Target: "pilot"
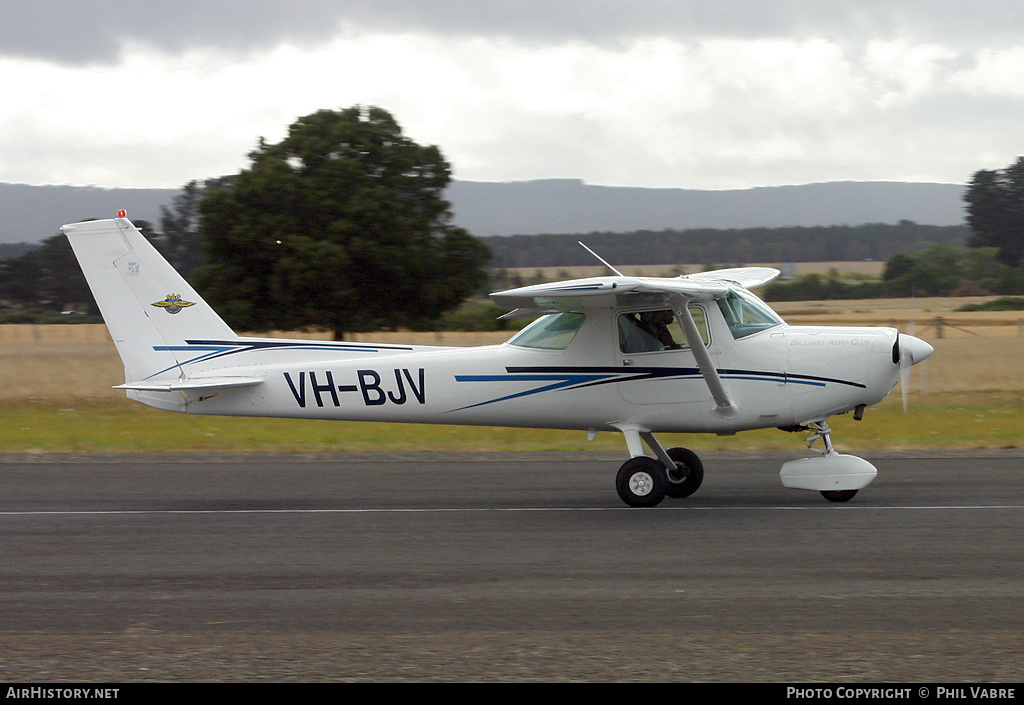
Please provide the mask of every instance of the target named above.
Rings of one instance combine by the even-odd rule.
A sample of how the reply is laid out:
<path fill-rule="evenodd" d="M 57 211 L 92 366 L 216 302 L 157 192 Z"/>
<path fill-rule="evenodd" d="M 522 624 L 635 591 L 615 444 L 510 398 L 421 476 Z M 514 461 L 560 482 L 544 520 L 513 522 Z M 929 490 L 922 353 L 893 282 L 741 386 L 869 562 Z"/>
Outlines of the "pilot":
<path fill-rule="evenodd" d="M 669 310 L 660 310 L 662 311 L 645 312 L 640 314 L 640 318 L 639 327 L 652 336 L 665 347 L 661 349 L 680 349 L 681 345 L 676 342 L 668 329 L 668 325 L 673 321 L 673 313 Z"/>

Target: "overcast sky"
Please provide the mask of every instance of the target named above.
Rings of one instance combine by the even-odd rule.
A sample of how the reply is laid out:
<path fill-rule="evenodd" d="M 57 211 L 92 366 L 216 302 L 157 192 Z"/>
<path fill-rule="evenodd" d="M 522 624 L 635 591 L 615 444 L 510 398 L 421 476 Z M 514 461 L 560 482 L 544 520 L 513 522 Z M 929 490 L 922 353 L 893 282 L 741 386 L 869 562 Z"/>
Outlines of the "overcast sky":
<path fill-rule="evenodd" d="M 1002 168 L 1024 153 L 1024 1 L 1007 0 L 429 0 L 0 0 L 0 182 L 167 188 L 240 170 L 260 137 L 277 142 L 296 118 L 321 109 L 373 104 L 391 111 L 411 139 L 440 146 L 458 180 L 497 181 L 569 177 L 606 185 L 723 189 L 842 180 L 967 182 L 978 168 Z"/>

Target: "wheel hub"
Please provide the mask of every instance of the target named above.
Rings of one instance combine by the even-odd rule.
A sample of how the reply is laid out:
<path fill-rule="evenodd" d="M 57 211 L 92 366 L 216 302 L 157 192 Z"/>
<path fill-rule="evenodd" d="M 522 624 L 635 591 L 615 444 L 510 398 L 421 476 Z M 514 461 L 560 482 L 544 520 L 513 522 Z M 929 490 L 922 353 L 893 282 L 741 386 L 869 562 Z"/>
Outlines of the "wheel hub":
<path fill-rule="evenodd" d="M 675 483 L 680 483 L 686 480 L 690 473 L 689 469 L 685 464 L 679 463 L 675 463 L 675 467 L 671 470 L 668 471 L 669 480 Z"/>
<path fill-rule="evenodd" d="M 632 475 L 629 480 L 629 486 L 632 492 L 638 496 L 646 496 L 654 489 L 654 480 L 652 476 L 645 472 L 637 472 Z"/>

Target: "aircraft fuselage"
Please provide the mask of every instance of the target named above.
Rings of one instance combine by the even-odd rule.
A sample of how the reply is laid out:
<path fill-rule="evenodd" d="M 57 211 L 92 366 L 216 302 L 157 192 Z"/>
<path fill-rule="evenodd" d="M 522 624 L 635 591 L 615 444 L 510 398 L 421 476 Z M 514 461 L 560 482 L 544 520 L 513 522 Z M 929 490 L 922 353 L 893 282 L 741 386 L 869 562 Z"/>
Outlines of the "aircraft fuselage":
<path fill-rule="evenodd" d="M 654 435 L 659 431 L 728 433 L 774 426 L 812 432 L 806 443 L 823 442 L 822 456 L 786 462 L 779 473 L 785 486 L 820 492 L 829 501 L 846 502 L 878 474 L 868 461 L 834 451 L 827 417 L 878 403 L 933 350 L 926 342 L 889 328 L 792 327 L 748 290 L 769 282 L 780 273 L 771 267 L 739 267 L 671 278 L 608 276 L 532 285 L 490 295 L 511 316 L 537 319 L 503 345 L 462 348 L 242 338 L 228 326 L 122 213 L 116 219 L 69 224 L 64 227 L 126 369 L 123 388 L 129 397 L 162 409 L 197 414 L 577 429 L 622 432 L 630 457 L 616 473 L 616 492 L 629 507 L 654 507 L 665 498 L 689 498 L 703 483 L 703 465 L 695 453 L 683 447 L 664 448 Z"/>
<path fill-rule="evenodd" d="M 182 361 L 181 370 L 194 379 L 228 373 L 264 379 L 258 386 L 182 395 L 129 391 L 129 395 L 153 406 L 187 413 L 350 420 L 614 430 L 613 424 L 637 424 L 653 431 L 730 433 L 755 428 L 797 425 L 879 402 L 891 391 L 900 376 L 892 355 L 898 332 L 888 328 L 845 328 L 778 326 L 735 341 L 712 307 L 707 308 L 709 351 L 739 413 L 729 418 L 713 413 L 715 405 L 690 349 L 625 354 L 614 343 L 616 310 L 591 312 L 565 350 L 540 349 L 511 344 L 471 348 L 363 344 L 242 338 L 222 341 L 191 341 L 176 353 Z M 727 345 L 716 344 L 718 336 L 727 336 Z M 169 369 L 162 376 L 180 373 Z"/>

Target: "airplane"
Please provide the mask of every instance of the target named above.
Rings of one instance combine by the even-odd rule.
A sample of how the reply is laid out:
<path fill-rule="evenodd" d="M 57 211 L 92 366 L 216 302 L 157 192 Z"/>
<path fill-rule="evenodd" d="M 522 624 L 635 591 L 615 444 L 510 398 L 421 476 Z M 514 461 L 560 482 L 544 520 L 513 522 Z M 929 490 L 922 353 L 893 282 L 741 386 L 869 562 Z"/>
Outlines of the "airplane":
<path fill-rule="evenodd" d="M 887 327 L 791 326 L 749 290 L 775 279 L 780 271 L 765 267 L 740 267 L 667 278 L 625 276 L 591 251 L 614 274 L 517 288 L 490 295 L 510 316 L 536 318 L 504 344 L 468 348 L 333 341 L 288 340 L 238 336 L 170 265 L 121 211 L 115 218 L 63 225 L 125 367 L 125 383 L 116 386 L 132 399 L 157 408 L 192 414 L 572 429 L 586 432 L 591 440 L 599 431 L 622 433 L 630 457 L 617 472 L 615 486 L 620 499 L 630 507 L 654 507 L 665 499 L 685 499 L 699 489 L 705 475 L 701 458 L 688 448 L 663 448 L 655 433 L 711 433 L 728 436 L 749 429 L 771 428 L 808 433 L 807 447 L 816 454 L 784 463 L 779 475 L 785 487 L 815 491 L 831 502 L 847 502 L 876 477 L 877 469 L 864 459 L 834 450 L 828 418 L 850 412 L 860 421 L 866 408 L 883 400 L 901 379 L 905 401 L 910 368 L 934 352 L 928 342 Z"/>

